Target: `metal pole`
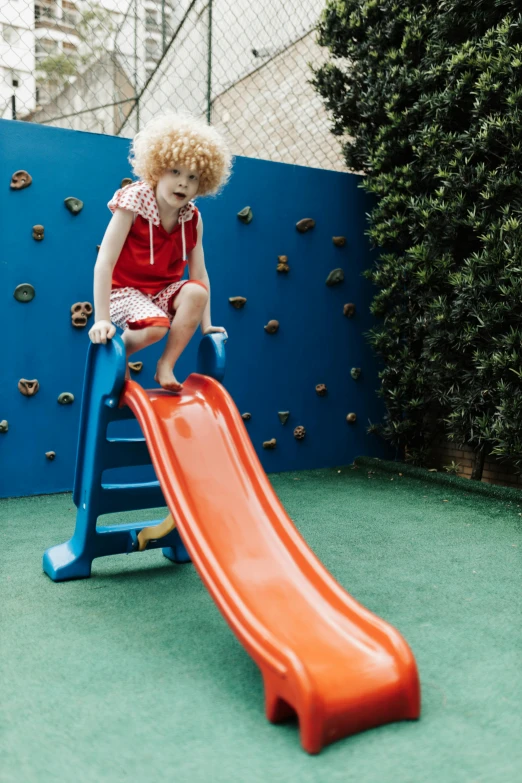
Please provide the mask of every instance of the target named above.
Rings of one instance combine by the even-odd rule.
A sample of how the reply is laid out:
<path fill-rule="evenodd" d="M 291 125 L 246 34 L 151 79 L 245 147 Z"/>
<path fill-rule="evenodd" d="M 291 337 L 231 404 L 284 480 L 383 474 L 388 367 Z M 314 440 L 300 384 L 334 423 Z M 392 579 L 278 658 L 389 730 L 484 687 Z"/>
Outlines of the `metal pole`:
<path fill-rule="evenodd" d="M 134 69 L 135 91 L 137 97 L 138 95 L 138 34 L 137 30 L 138 20 L 138 5 L 137 0 L 134 0 L 134 14 L 135 18 L 134 29 Z M 137 129 L 139 132 L 140 126 L 140 110 L 139 99 L 136 104 L 137 124 Z"/>
<path fill-rule="evenodd" d="M 166 45 L 166 36 L 165 13 L 165 0 L 162 0 L 161 12 L 162 14 L 162 53 L 166 52 L 165 51 Z"/>
<path fill-rule="evenodd" d="M 208 60 L 207 69 L 208 67 L 207 76 L 207 121 L 210 125 L 211 119 L 212 82 L 212 19 L 213 1 L 209 0 L 208 15 Z"/>
<path fill-rule="evenodd" d="M 185 23 L 196 4 L 197 0 L 191 0 L 190 4 L 187 8 L 182 19 L 174 32 L 170 38 L 165 51 L 155 69 L 156 71 L 164 60 L 168 52 L 174 44 L 183 28 Z M 139 94 L 133 100 L 135 101 L 136 111 L 139 107 L 139 102 L 153 76 L 153 73 L 145 82 Z M 120 134 L 127 122 L 133 110 L 131 111 L 124 120 L 120 129 Z"/>
<path fill-rule="evenodd" d="M 12 119 L 15 120 L 17 119 L 16 112 L 16 98 L 15 94 L 13 94 L 11 99 L 12 113 Z"/>

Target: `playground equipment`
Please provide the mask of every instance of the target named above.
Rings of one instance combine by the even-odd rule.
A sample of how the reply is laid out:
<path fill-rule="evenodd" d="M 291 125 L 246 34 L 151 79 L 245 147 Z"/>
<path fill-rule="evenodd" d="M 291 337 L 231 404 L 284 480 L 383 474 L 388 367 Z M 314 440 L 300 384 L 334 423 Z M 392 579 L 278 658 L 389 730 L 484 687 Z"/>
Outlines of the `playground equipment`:
<path fill-rule="evenodd" d="M 145 390 L 133 380 L 125 381 L 126 357 L 119 335 L 105 345 L 90 345 L 84 387 L 74 493 L 74 501 L 78 509 L 75 533 L 69 542 L 48 549 L 43 558 L 44 571 L 55 581 L 89 576 L 94 557 L 162 546 L 165 555 L 179 564 L 191 560 L 225 619 L 260 669 L 264 680 L 266 716 L 275 723 L 297 714 L 303 748 L 314 754 L 327 744 L 348 735 L 392 721 L 419 718 L 420 688 L 415 660 L 404 638 L 391 626 L 366 609 L 341 588 L 307 546 L 280 503 L 260 463 L 235 404 L 223 386 L 225 334 L 211 334 L 201 340 L 198 358 L 198 372 L 188 376 L 181 393 L 173 394 L 160 389 Z M 96 527 L 97 516 L 105 513 L 165 505 L 170 513 L 164 522 Z M 109 468 L 145 464 L 150 456 L 158 481 L 123 484 L 102 483 L 102 472 Z M 108 438 L 107 425 L 113 420 L 136 417 L 145 438 Z"/>

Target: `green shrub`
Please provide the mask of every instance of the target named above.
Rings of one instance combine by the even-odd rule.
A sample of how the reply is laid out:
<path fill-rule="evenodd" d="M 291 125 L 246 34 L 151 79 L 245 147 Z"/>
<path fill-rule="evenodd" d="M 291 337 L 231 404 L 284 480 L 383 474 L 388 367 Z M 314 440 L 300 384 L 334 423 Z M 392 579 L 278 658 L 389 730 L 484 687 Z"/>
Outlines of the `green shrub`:
<path fill-rule="evenodd" d="M 331 52 L 329 63 L 314 71 L 313 82 L 331 115 L 333 133 L 342 137 L 347 167 L 364 173 L 362 186 L 376 197 L 367 233 L 380 252 L 375 265 L 364 273 L 379 289 L 370 309 L 381 320 L 366 336 L 383 362 L 380 393 L 388 411 L 377 432 L 406 453 L 413 464 L 426 464 L 433 438 L 444 430 L 451 441 L 470 444 L 478 454 L 475 477 L 480 478 L 484 454 L 492 453 L 522 466 L 522 19 L 519 2 L 497 0 L 329 0 L 320 22 L 317 40 Z"/>

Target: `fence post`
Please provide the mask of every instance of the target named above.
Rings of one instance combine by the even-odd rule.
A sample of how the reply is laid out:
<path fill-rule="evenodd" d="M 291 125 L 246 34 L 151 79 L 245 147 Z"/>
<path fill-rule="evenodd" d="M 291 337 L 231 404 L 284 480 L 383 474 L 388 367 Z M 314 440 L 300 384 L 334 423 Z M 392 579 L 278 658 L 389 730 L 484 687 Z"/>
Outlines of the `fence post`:
<path fill-rule="evenodd" d="M 211 121 L 211 101 L 212 97 L 211 93 L 212 87 L 212 19 L 213 1 L 209 0 L 208 13 L 208 43 L 207 86 L 207 121 L 209 125 Z"/>

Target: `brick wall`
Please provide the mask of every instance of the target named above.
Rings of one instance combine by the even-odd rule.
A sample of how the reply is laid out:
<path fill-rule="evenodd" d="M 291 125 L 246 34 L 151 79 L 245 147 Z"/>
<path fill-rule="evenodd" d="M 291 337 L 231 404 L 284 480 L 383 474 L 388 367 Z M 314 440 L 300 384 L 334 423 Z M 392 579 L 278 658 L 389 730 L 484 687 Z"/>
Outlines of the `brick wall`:
<path fill-rule="evenodd" d="M 428 467 L 444 472 L 444 466 L 449 464 L 453 461 L 460 465 L 459 476 L 466 478 L 471 477 L 474 452 L 469 446 L 450 443 L 442 435 L 435 443 Z M 482 478 L 482 482 L 503 486 L 522 488 L 522 476 L 518 475 L 515 468 L 508 462 L 500 462 L 497 458 L 486 456 Z"/>

